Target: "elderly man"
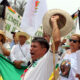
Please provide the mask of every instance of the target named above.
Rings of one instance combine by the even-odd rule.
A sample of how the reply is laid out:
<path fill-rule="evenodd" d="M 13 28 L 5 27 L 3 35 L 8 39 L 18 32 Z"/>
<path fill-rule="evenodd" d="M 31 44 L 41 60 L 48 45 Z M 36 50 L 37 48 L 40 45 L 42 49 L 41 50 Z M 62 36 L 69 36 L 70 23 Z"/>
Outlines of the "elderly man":
<path fill-rule="evenodd" d="M 17 68 L 21 68 L 21 66 L 27 66 L 27 62 L 31 59 L 31 56 L 29 52 L 29 46 L 30 45 L 26 44 L 26 40 L 30 37 L 29 36 L 27 33 L 23 32 L 17 32 L 16 35 L 17 39 L 18 37 L 19 43 L 15 45 L 14 45 L 11 51 L 10 57 L 12 62 L 14 63 Z"/>

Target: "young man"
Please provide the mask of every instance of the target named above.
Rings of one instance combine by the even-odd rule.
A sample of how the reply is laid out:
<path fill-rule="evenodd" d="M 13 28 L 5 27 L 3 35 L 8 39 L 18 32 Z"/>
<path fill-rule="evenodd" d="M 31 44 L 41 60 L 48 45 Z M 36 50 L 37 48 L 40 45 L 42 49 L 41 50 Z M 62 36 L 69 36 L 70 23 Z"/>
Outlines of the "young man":
<path fill-rule="evenodd" d="M 12 62 L 14 63 L 17 68 L 21 68 L 21 66 L 26 66 L 28 61 L 30 60 L 31 56 L 29 51 L 30 51 L 29 45 L 25 43 L 27 42 L 26 41 L 29 37 L 29 35 L 27 33 L 23 32 L 17 32 L 16 35 L 17 39 L 18 37 L 19 43 L 15 45 L 14 45 L 11 51 L 10 57 Z"/>

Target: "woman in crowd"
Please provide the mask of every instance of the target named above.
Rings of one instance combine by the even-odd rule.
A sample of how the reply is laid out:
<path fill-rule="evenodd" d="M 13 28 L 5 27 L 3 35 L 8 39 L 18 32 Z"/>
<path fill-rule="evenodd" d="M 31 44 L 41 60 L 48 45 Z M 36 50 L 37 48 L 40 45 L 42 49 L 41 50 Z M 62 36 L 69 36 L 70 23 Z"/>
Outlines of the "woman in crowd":
<path fill-rule="evenodd" d="M 60 73 L 61 77 L 60 75 L 61 80 L 76 80 L 76 75 L 79 71 L 80 73 L 79 66 L 80 68 L 78 61 L 79 63 L 78 59 L 79 61 L 80 51 L 80 35 L 78 34 L 74 34 L 74 36 L 73 34 L 69 40 L 70 49 L 67 51 L 66 50 L 66 54 L 64 56 L 60 65 Z"/>
<path fill-rule="evenodd" d="M 6 37 L 3 31 L 1 29 L 0 31 L 0 54 L 4 55 L 5 56 L 9 56 L 10 55 L 10 51 L 7 50 L 6 47 L 5 43 L 6 39 Z"/>
<path fill-rule="evenodd" d="M 10 51 L 9 51 L 5 48 L 8 46 L 5 45 L 6 37 L 3 31 L 1 29 L 0 31 L 0 55 L 9 56 L 10 55 Z M 0 80 L 2 80 L 1 74 L 0 76 Z"/>

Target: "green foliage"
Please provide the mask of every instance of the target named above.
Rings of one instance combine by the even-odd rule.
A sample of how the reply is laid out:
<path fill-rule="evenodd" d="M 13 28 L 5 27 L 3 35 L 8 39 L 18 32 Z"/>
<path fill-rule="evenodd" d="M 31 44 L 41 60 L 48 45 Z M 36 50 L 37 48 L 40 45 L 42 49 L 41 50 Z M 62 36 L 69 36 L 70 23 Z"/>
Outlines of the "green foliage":
<path fill-rule="evenodd" d="M 11 31 L 10 30 L 11 25 L 10 24 L 6 24 L 5 30 L 6 29 L 7 31 Z"/>

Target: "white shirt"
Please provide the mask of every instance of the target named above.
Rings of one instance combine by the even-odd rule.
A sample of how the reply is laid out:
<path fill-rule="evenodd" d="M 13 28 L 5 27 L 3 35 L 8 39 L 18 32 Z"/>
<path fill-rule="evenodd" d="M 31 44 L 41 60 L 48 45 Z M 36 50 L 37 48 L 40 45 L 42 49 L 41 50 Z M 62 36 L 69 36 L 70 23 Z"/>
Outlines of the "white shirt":
<path fill-rule="evenodd" d="M 25 44 L 21 46 L 22 45 L 18 44 L 14 45 L 11 51 L 10 56 L 12 62 L 16 61 L 14 60 L 20 61 L 24 61 L 25 65 L 29 60 L 30 62 L 31 57 L 30 50 L 30 46 L 29 45 L 25 43 Z M 21 52 L 21 50 L 22 50 L 22 51 Z M 23 65 L 24 65 L 24 64 L 23 63 Z"/>
<path fill-rule="evenodd" d="M 80 57 L 79 60 L 78 59 L 80 56 L 78 53 L 80 53 L 80 50 L 73 53 L 69 54 L 67 54 L 65 55 L 63 59 L 67 59 L 71 61 L 71 69 L 69 75 L 69 77 L 68 78 L 62 77 L 61 76 L 61 80 L 79 80 L 75 77 L 78 72 L 80 72 L 79 67 L 80 69 L 80 65 L 78 65 L 78 62 L 80 62 Z"/>
<path fill-rule="evenodd" d="M 35 67 L 33 67 L 33 66 L 29 68 L 29 69 L 25 74 L 25 76 L 21 79 L 23 80 L 48 80 L 53 70 L 53 54 L 49 52 L 47 53 L 40 59 Z M 24 78 L 25 79 L 23 79 L 23 78 Z"/>

